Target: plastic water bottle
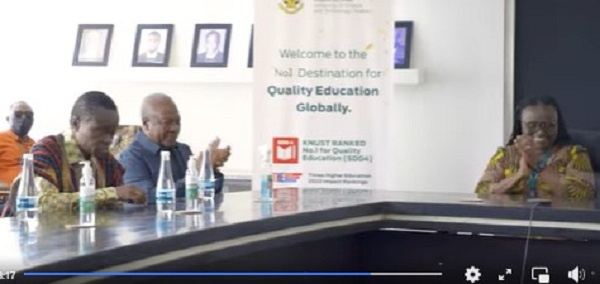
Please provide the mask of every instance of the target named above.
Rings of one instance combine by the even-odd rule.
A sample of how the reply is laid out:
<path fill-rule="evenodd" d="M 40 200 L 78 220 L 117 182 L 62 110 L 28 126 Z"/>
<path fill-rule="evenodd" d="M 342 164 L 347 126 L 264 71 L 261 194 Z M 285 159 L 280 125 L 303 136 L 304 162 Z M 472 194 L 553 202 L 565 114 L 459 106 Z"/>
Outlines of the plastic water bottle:
<path fill-rule="evenodd" d="M 175 184 L 173 178 L 171 166 L 170 155 L 170 151 L 161 151 L 161 162 L 160 171 L 157 183 L 156 193 L 156 197 L 157 211 L 162 212 L 173 212 L 175 209 Z"/>
<path fill-rule="evenodd" d="M 261 156 L 260 178 L 261 182 L 260 187 L 260 200 L 268 202 L 272 201 L 273 197 L 272 182 L 272 177 L 271 152 L 267 147 L 263 147 L 259 149 Z"/>
<path fill-rule="evenodd" d="M 199 177 L 200 186 L 204 194 L 204 199 L 214 199 L 215 193 L 215 178 L 213 169 L 212 164 L 212 158 L 210 149 L 205 149 L 203 156 L 203 162 L 201 166 L 200 173 L 200 179 Z"/>
<path fill-rule="evenodd" d="M 22 221 L 33 221 L 37 220 L 38 206 L 38 191 L 34 182 L 33 154 L 23 154 L 23 164 L 20 182 L 16 199 L 16 211 Z"/>
<path fill-rule="evenodd" d="M 198 173 L 196 169 L 196 159 L 191 155 L 188 161 L 185 179 L 185 187 L 186 209 L 188 211 L 199 211 L 200 209 L 198 195 L 199 188 L 198 179 Z"/>
<path fill-rule="evenodd" d="M 263 202 L 265 203 L 260 203 L 261 215 L 262 218 L 267 218 L 273 216 L 273 203 Z"/>
<path fill-rule="evenodd" d="M 80 180 L 79 195 L 79 203 L 80 221 L 80 225 L 89 226 L 95 226 L 95 197 L 96 185 L 94 176 L 90 160 L 81 162 L 84 166 L 82 170 L 82 176 Z"/>

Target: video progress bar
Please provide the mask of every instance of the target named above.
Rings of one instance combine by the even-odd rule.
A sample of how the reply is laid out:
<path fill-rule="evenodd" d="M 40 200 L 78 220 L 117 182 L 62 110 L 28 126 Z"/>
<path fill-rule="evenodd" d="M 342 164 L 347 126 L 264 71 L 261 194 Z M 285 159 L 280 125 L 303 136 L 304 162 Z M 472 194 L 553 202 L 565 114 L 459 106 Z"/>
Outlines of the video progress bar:
<path fill-rule="evenodd" d="M 275 276 L 325 276 L 348 277 L 384 276 L 442 276 L 442 272 L 25 272 L 24 276 L 36 277 L 43 276 L 114 276 L 129 276 L 131 277 L 150 276 L 154 277 L 159 276 L 215 276 L 264 276 L 270 277 Z"/>

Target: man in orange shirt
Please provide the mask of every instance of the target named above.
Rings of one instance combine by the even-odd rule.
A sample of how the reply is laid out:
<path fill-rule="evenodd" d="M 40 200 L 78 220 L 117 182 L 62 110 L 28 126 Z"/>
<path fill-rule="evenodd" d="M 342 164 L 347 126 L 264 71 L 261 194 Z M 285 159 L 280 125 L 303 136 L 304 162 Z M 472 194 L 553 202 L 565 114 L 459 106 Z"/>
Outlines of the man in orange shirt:
<path fill-rule="evenodd" d="M 20 173 L 22 164 L 21 161 L 24 154 L 29 152 L 35 141 L 29 137 L 28 134 L 33 124 L 34 118 L 34 114 L 32 108 L 26 102 L 20 101 L 11 105 L 10 112 L 6 119 L 11 129 L 0 133 L 0 186 L 5 187 L 9 186 Z"/>

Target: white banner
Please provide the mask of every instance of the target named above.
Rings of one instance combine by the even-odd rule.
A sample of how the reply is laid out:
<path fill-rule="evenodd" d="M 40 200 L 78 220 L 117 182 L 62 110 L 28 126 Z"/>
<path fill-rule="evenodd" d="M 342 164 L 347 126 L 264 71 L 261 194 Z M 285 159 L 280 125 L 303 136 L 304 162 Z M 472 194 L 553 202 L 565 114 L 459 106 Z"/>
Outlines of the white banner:
<path fill-rule="evenodd" d="M 391 73 L 393 69 L 393 25 L 391 0 L 255 0 L 254 47 L 254 115 L 253 128 L 255 149 L 261 145 L 272 146 L 273 178 L 274 187 L 288 186 L 330 188 L 389 189 L 391 155 L 388 131 L 391 117 L 390 111 L 393 88 Z M 257 150 L 254 160 L 254 190 L 259 187 L 260 156 Z"/>

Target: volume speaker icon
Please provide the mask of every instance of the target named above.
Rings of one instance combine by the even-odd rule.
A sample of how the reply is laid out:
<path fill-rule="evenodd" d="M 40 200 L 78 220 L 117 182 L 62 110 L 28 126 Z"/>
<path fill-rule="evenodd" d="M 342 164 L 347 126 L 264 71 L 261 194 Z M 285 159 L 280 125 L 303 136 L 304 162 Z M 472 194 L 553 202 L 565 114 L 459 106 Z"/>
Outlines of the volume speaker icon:
<path fill-rule="evenodd" d="M 576 282 L 574 283 L 579 283 L 580 279 L 581 281 L 585 280 L 585 270 L 583 269 L 579 269 L 579 267 L 577 265 L 575 268 L 570 271 L 568 271 L 568 278 L 569 278 Z"/>

